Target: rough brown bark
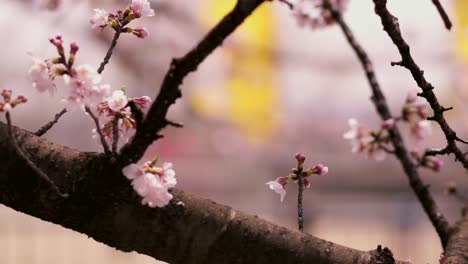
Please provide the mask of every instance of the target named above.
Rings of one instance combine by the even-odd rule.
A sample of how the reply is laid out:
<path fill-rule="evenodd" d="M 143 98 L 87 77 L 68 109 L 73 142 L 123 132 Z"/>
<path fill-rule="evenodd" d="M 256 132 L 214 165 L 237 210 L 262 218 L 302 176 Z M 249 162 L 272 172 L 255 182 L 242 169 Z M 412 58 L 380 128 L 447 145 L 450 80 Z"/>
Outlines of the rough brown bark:
<path fill-rule="evenodd" d="M 151 209 L 140 204 L 141 198 L 134 193 L 128 181 L 115 167 L 110 158 L 100 154 L 82 152 L 55 144 L 26 131 L 15 128 L 19 145 L 31 156 L 33 161 L 63 190 L 69 194 L 68 198 L 58 197 L 17 157 L 7 137 L 7 126 L 0 122 L 0 202 L 16 210 L 85 234 L 116 249 L 127 252 L 134 251 L 172 263 L 348 263 L 395 263 L 389 250 L 381 248 L 367 252 L 352 249 L 283 227 L 275 225 L 259 218 L 200 197 L 176 189 L 172 191 L 174 198 L 170 205 L 164 208 Z"/>

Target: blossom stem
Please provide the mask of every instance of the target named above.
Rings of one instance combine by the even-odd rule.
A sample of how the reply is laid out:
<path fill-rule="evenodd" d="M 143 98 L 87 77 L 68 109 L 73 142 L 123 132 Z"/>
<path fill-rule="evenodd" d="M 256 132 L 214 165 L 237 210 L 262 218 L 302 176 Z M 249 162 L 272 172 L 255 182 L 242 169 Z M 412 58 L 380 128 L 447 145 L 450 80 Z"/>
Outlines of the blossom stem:
<path fill-rule="evenodd" d="M 53 120 L 49 122 L 34 133 L 35 135 L 40 137 L 41 136 L 48 132 L 58 121 L 62 115 L 64 115 L 67 111 L 67 109 L 65 108 L 56 114 Z"/>
<path fill-rule="evenodd" d="M 40 168 L 36 166 L 34 162 L 30 160 L 17 143 L 16 138 L 13 131 L 11 119 L 10 114 L 9 112 L 6 112 L 6 117 L 8 129 L 8 133 L 15 151 L 20 158 L 24 160 L 23 161 L 27 163 L 28 167 L 32 169 L 38 176 L 48 184 L 52 191 L 53 191 L 61 197 L 63 198 L 67 198 L 69 194 L 63 193 L 61 192 L 58 187 Z"/>
<path fill-rule="evenodd" d="M 299 168 L 297 171 L 296 175 L 298 176 L 298 199 L 297 203 L 298 217 L 298 227 L 299 231 L 303 232 L 303 197 L 304 183 L 304 179 L 302 173 L 302 169 Z"/>
<path fill-rule="evenodd" d="M 120 36 L 122 28 L 122 26 L 119 26 L 115 31 L 115 33 L 110 46 L 106 54 L 97 71 L 100 75 L 103 72 L 105 67 L 109 62 L 112 55 L 113 51 L 117 44 L 117 42 Z"/>
<path fill-rule="evenodd" d="M 101 129 L 99 120 L 98 119 L 87 105 L 85 108 L 85 110 L 90 116 L 93 120 L 96 126 L 96 130 L 100 138 L 100 140 L 104 150 L 104 153 L 109 154 L 110 152 L 108 144 Z"/>
<path fill-rule="evenodd" d="M 113 125 L 113 137 L 112 148 L 112 152 L 115 153 L 117 152 L 118 143 L 119 139 L 119 129 L 118 125 L 120 117 L 121 116 L 117 113 L 116 113 L 114 118 Z"/>

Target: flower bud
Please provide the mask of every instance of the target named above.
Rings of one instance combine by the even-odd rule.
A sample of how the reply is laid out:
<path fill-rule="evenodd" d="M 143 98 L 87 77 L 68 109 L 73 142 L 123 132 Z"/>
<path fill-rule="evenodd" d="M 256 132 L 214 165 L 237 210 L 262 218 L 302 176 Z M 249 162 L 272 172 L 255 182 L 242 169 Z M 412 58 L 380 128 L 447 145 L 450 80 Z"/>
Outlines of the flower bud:
<path fill-rule="evenodd" d="M 149 32 L 148 31 L 145 27 L 140 27 L 142 28 L 137 28 L 132 31 L 133 34 L 139 38 L 143 39 L 149 36 Z"/>
<path fill-rule="evenodd" d="M 301 153 L 296 153 L 295 157 L 298 162 L 298 163 L 303 164 L 305 161 L 306 157 Z"/>
<path fill-rule="evenodd" d="M 70 54 L 71 54 L 75 55 L 79 49 L 79 45 L 75 42 L 72 42 L 70 45 Z"/>
<path fill-rule="evenodd" d="M 322 176 L 328 173 L 328 167 L 321 164 L 316 165 L 313 169 L 312 167 L 312 170 L 314 173 L 319 175 Z"/>
<path fill-rule="evenodd" d="M 386 120 L 382 123 L 382 129 L 387 129 L 387 130 L 391 128 L 395 125 L 395 123 L 394 119 L 391 118 Z"/>

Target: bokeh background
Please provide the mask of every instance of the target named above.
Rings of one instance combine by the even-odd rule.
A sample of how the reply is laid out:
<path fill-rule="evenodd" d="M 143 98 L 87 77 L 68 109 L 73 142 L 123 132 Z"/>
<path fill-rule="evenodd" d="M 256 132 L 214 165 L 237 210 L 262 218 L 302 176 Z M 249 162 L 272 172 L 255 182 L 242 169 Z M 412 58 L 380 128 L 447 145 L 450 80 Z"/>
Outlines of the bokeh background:
<path fill-rule="evenodd" d="M 286 200 L 280 204 L 279 197 L 268 189 L 265 182 L 287 174 L 295 164 L 294 155 L 298 151 L 306 154 L 308 164 L 324 163 L 331 169 L 327 176 L 312 178 L 312 188 L 305 193 L 305 219 L 306 231 L 316 236 L 358 249 L 369 250 L 380 244 L 389 247 L 399 259 L 410 259 L 417 263 L 436 263 L 441 250 L 437 236 L 409 187 L 399 164 L 392 156 L 380 163 L 350 153 L 350 143 L 342 139 L 342 134 L 348 130 L 347 119 L 353 117 L 375 129 L 380 122 L 369 99 L 370 91 L 360 65 L 337 26 L 314 30 L 299 27 L 295 18 L 286 6 L 275 1 L 266 3 L 183 83 L 183 96 L 170 111 L 170 118 L 185 123 L 184 129 L 167 128 L 163 133 L 165 138 L 153 144 L 147 154 L 161 156 L 161 160 L 174 162 L 179 187 L 292 228 L 296 228 L 296 188 L 288 186 Z M 46 40 L 53 34 L 61 32 L 66 42 L 74 40 L 81 44 L 76 63 L 98 66 L 108 47 L 113 33 L 108 29 L 98 35 L 90 30 L 89 21 L 93 8 L 100 7 L 112 11 L 122 8 L 130 1 L 106 0 L 0 0 L 1 13 L 0 20 L 1 50 L 0 87 L 8 87 L 31 98 L 28 103 L 14 111 L 13 122 L 22 128 L 35 130 L 50 119 L 63 107 L 60 90 L 54 97 L 34 91 L 27 76 L 27 71 L 32 62 L 28 52 L 45 59 L 55 55 L 54 47 Z M 116 89 L 125 84 L 131 96 L 147 95 L 154 98 L 171 59 L 185 54 L 235 4 L 234 0 L 162 0 L 151 2 L 158 15 L 135 22 L 150 29 L 151 36 L 143 41 L 129 35 L 122 36 L 112 58 L 103 75 L 104 80 Z M 427 0 L 392 0 L 388 5 L 398 18 L 404 35 L 411 46 L 414 57 L 436 88 L 436 93 L 445 106 L 455 106 L 446 116 L 462 138 L 467 138 L 468 56 L 468 3 L 464 0 L 442 1 L 454 23 L 453 31 L 446 31 L 434 6 Z M 34 218 L 0 205 L 0 263 L 10 264 L 135 263 L 159 263 L 151 258 L 133 253 L 122 253 L 75 232 Z M 399 55 L 382 28 L 371 1 L 351 0 L 344 17 L 374 62 L 378 77 L 394 113 L 397 114 L 408 92 L 416 86 L 409 73 L 402 68 L 390 66 L 390 61 L 398 61 Z M 56 142 L 85 151 L 101 151 L 100 145 L 91 138 L 92 121 L 79 110 L 65 115 L 45 137 Z M 431 189 L 444 212 L 453 222 L 460 214 L 460 203 L 443 194 L 444 182 L 452 180 L 459 184 L 461 192 L 466 192 L 468 179 L 461 165 L 445 159 L 447 165 L 440 174 L 422 170 L 423 180 L 431 185 Z M 430 139 L 420 144 L 407 137 L 407 144 L 421 148 L 444 146 L 444 140 L 437 128 Z"/>

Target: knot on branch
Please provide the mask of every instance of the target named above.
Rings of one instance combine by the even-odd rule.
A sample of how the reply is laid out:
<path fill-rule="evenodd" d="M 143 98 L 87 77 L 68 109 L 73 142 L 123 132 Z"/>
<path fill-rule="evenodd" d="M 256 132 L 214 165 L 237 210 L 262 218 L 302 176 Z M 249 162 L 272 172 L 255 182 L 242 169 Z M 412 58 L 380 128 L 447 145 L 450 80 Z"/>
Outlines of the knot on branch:
<path fill-rule="evenodd" d="M 378 245 L 377 249 L 373 251 L 371 251 L 372 260 L 371 263 L 386 264 L 395 264 L 395 259 L 393 258 L 393 254 L 390 249 L 386 247 L 382 248 L 382 246 L 380 245 Z"/>

